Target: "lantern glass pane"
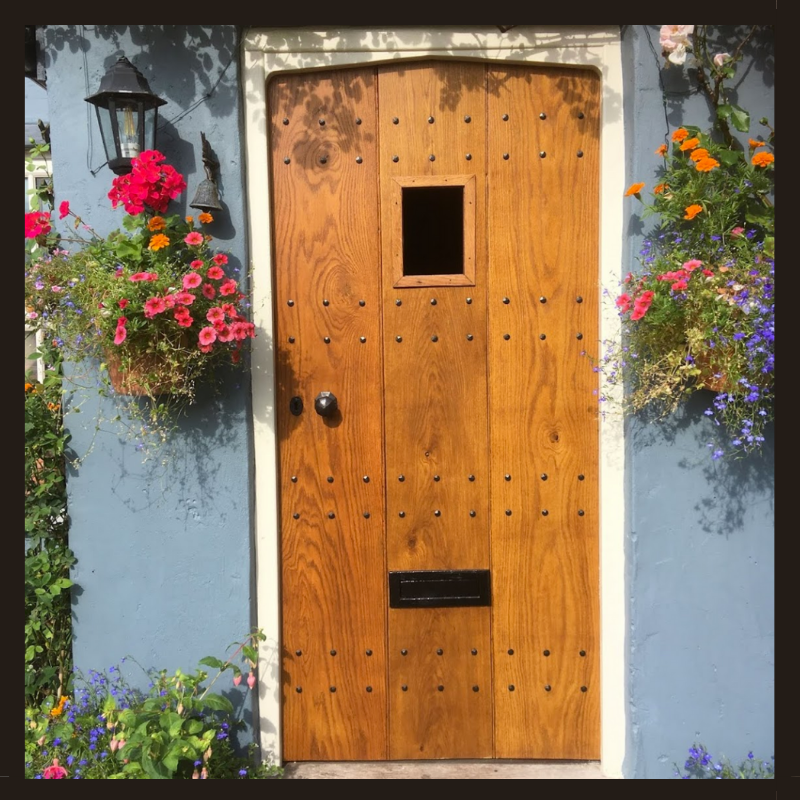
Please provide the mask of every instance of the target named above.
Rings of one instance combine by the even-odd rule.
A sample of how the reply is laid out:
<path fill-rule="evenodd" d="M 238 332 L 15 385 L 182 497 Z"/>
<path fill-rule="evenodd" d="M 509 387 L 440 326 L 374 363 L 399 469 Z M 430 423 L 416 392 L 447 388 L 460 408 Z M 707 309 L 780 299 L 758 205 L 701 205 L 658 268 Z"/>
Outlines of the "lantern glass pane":
<path fill-rule="evenodd" d="M 120 158 L 136 158 L 140 152 L 138 129 L 138 103 L 122 100 L 118 100 L 115 110 L 119 132 L 120 150 Z"/>
<path fill-rule="evenodd" d="M 157 107 L 146 108 L 144 112 L 144 123 L 145 127 L 144 134 L 145 149 L 155 149 L 156 133 Z"/>
<path fill-rule="evenodd" d="M 110 160 L 116 157 L 116 149 L 113 130 L 112 126 L 111 115 L 108 109 L 98 106 L 96 109 L 99 126 L 107 159 Z"/>

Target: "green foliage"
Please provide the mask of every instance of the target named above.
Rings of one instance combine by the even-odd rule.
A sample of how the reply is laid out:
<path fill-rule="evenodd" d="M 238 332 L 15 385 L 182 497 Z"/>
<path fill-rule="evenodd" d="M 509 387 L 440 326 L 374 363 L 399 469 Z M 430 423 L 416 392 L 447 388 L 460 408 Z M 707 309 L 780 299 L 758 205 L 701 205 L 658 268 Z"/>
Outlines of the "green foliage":
<path fill-rule="evenodd" d="M 149 671 L 149 691 L 145 693 L 129 686 L 118 667 L 76 678 L 74 697 L 48 698 L 42 703 L 25 711 L 26 778 L 46 777 L 56 768 L 60 774 L 50 776 L 89 779 L 259 779 L 281 777 L 281 768 L 259 761 L 257 745 L 251 745 L 245 756 L 236 753 L 230 738 L 241 725 L 230 699 L 210 690 L 223 674 L 242 674 L 233 661 L 240 657 L 248 670 L 253 666 L 243 652 L 245 647 L 257 653 L 258 644 L 265 638 L 262 632 L 255 631 L 236 644 L 236 651 L 225 661 L 208 657 L 201 661 L 220 664 L 213 679 L 203 668 L 188 672 Z M 243 703 L 249 684 L 238 689 Z"/>
<path fill-rule="evenodd" d="M 25 702 L 38 703 L 67 690 L 72 666 L 72 639 L 70 597 L 70 569 L 76 560 L 68 545 L 68 525 L 64 451 L 69 438 L 63 429 L 61 406 L 61 377 L 58 362 L 46 369 L 44 382 L 40 384 L 26 377 L 25 392 Z"/>

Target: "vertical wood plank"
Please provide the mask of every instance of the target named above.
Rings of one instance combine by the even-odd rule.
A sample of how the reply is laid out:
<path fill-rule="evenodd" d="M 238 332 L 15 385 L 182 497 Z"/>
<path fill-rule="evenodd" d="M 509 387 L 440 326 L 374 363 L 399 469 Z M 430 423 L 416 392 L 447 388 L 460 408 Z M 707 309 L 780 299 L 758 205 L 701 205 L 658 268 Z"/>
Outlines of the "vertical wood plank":
<path fill-rule="evenodd" d="M 386 596 L 383 497 L 380 290 L 378 231 L 376 83 L 373 69 L 363 69 L 281 77 L 269 85 L 274 216 L 277 384 L 281 479 L 284 755 L 287 760 L 386 759 Z M 314 413 L 314 399 L 320 391 L 331 391 L 338 398 L 340 412 L 328 419 Z M 301 397 L 305 408 L 298 417 L 287 412 L 291 397 Z"/>
<path fill-rule="evenodd" d="M 502 67 L 490 71 L 488 99 L 489 324 L 493 610 L 496 754 L 503 758 L 562 758 L 593 759 L 599 757 L 599 687 L 598 440 L 594 373 L 583 353 L 584 342 L 598 339 L 599 175 L 599 77 L 592 71 L 561 68 Z"/>

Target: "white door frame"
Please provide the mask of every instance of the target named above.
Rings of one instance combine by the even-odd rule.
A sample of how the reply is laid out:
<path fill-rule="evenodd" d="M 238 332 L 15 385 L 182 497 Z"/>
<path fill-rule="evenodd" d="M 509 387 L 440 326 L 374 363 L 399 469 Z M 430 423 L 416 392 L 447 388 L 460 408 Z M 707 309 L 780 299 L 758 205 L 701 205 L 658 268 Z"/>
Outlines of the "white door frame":
<path fill-rule="evenodd" d="M 276 433 L 272 252 L 266 84 L 272 74 L 435 57 L 592 67 L 598 70 L 602 83 L 600 162 L 600 289 L 617 285 L 622 272 L 624 168 L 623 82 L 620 26 L 517 26 L 502 34 L 497 26 L 440 26 L 427 29 L 408 27 L 385 29 L 346 27 L 334 29 L 257 28 L 247 31 L 242 41 L 245 127 L 246 180 L 254 322 L 261 334 L 253 343 L 252 378 L 255 461 L 255 540 L 257 624 L 267 636 L 259 668 L 259 716 L 262 753 L 281 763 L 281 669 L 280 526 L 278 510 L 278 443 Z M 600 427 L 600 584 L 601 770 L 609 777 L 621 777 L 628 724 L 625 684 L 627 608 L 625 598 L 624 430 L 619 418 L 607 418 Z M 600 310 L 601 340 L 619 336 L 621 324 L 614 308 L 604 302 Z"/>

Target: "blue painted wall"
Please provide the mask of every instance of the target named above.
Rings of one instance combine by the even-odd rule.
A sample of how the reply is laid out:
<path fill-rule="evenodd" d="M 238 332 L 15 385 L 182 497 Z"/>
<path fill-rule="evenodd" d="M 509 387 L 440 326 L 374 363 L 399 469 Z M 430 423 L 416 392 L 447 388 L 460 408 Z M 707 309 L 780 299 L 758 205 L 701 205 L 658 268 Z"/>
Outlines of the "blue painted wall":
<path fill-rule="evenodd" d="M 66 417 L 76 454 L 90 454 L 69 476 L 70 542 L 78 560 L 74 573 L 75 665 L 81 670 L 104 670 L 131 654 L 144 668 L 192 669 L 204 655 L 223 656 L 229 644 L 249 632 L 254 623 L 252 508 L 251 493 L 253 466 L 249 377 L 243 373 L 221 398 L 201 397 L 168 447 L 144 463 L 135 443 L 125 439 L 118 424 L 107 422 L 95 432 L 95 415 L 111 419 L 117 411 L 110 401 L 99 401 L 94 393 L 77 394 Z M 187 206 L 204 175 L 199 132 L 204 131 L 221 164 L 218 179 L 224 209 L 209 228 L 219 249 L 229 253 L 231 267 L 242 269 L 247 264 L 237 26 L 103 26 L 47 25 L 46 63 L 56 203 L 66 200 L 101 234 L 120 226 L 123 210 L 113 210 L 107 196 L 114 176 L 107 167 L 94 109 L 83 99 L 97 90 L 105 70 L 124 54 L 147 78 L 153 91 L 169 102 L 161 108 L 157 148 L 187 178 L 188 190 L 170 206 L 170 212 L 197 213 Z M 253 711 L 250 695 L 229 685 L 232 699 L 249 721 Z M 130 680 L 142 685 L 147 680 L 130 660 L 123 667 Z"/>
<path fill-rule="evenodd" d="M 629 654 L 630 735 L 624 772 L 628 778 L 673 778 L 673 761 L 682 764 L 693 742 L 704 743 L 712 754 L 742 760 L 750 750 L 767 759 L 774 754 L 774 431 L 770 430 L 764 455 L 734 462 L 712 461 L 706 446 L 715 433 L 703 412 L 711 403 L 711 393 L 700 393 L 668 423 L 656 426 L 637 421 L 628 424 L 626 466 L 628 524 Z M 663 69 L 658 43 L 660 26 L 624 26 L 623 61 L 625 68 L 626 168 L 627 184 L 642 180 L 653 186 L 658 158 L 653 151 L 682 123 L 710 127 L 709 107 L 683 68 Z M 756 121 L 764 115 L 774 124 L 774 39 L 761 34 L 747 48 L 732 100 L 751 111 L 751 133 L 768 133 Z M 635 214 L 637 204 L 631 203 L 624 271 L 638 269 L 637 257 L 647 229 Z M 734 26 L 713 26 L 720 45 L 713 52 L 731 50 Z"/>

